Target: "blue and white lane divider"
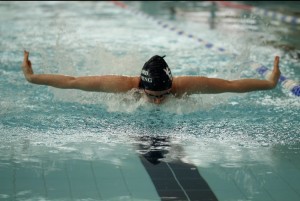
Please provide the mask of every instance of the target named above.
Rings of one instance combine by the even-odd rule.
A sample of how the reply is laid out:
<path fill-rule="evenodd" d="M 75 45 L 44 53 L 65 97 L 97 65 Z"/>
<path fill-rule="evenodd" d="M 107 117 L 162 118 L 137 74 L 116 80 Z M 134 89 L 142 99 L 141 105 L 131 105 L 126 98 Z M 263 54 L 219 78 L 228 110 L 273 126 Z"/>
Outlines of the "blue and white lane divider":
<path fill-rule="evenodd" d="M 272 18 L 273 20 L 277 20 L 283 22 L 288 23 L 292 25 L 299 25 L 300 23 L 300 18 L 295 16 L 285 15 L 281 13 L 276 12 L 264 9 L 252 7 L 251 11 L 255 14 L 266 16 Z"/>
<path fill-rule="evenodd" d="M 197 42 L 202 44 L 202 45 L 208 49 L 216 51 L 220 53 L 229 53 L 226 49 L 222 47 L 218 47 L 212 43 L 208 42 L 201 38 L 195 35 L 182 30 L 172 25 L 167 23 L 160 20 L 158 20 L 153 17 L 146 14 L 142 12 L 137 10 L 134 10 L 131 8 L 127 10 L 129 10 L 134 14 L 138 16 L 143 16 L 143 17 L 156 23 L 163 28 L 167 30 L 169 30 L 176 33 L 180 36 L 184 36 L 188 38 L 196 40 Z M 230 53 L 232 55 L 237 56 L 237 55 Z"/>
<path fill-rule="evenodd" d="M 272 18 L 274 20 L 276 20 L 293 25 L 299 25 L 300 23 L 300 18 L 295 16 L 285 15 L 281 13 L 269 10 L 256 7 L 252 6 L 229 1 L 213 1 L 215 2 L 219 5 L 227 7 L 230 7 L 238 9 L 246 10 L 250 11 L 255 14 L 264 16 Z"/>
<path fill-rule="evenodd" d="M 117 1 L 114 1 L 115 5 L 128 10 L 134 14 L 140 16 L 142 16 L 155 22 L 160 26 L 163 28 L 177 33 L 177 35 L 187 37 L 191 39 L 195 39 L 198 43 L 203 44 L 205 48 L 216 51 L 220 53 L 229 53 L 225 48 L 220 47 L 216 47 L 213 43 L 207 42 L 204 40 L 192 34 L 186 32 L 172 25 L 156 19 L 155 18 L 144 13 L 138 10 L 134 10 L 121 2 Z M 293 80 L 289 79 L 283 75 L 281 75 L 279 79 L 279 82 L 283 88 L 287 89 L 289 91 L 294 95 L 299 97 L 300 95 L 300 84 Z M 251 62 L 251 68 L 257 72 L 257 73 L 266 78 L 270 75 L 272 71 L 265 66 L 257 62 L 252 61 L 254 62 Z M 238 55 L 230 53 L 231 55 L 236 56 Z"/>

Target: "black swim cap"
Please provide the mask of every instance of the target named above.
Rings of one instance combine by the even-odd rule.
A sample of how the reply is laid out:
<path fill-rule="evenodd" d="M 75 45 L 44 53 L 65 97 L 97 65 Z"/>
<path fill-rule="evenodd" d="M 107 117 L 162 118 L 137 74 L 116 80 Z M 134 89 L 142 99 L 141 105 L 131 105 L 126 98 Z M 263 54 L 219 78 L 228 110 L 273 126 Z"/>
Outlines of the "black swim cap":
<path fill-rule="evenodd" d="M 161 91 L 169 89 L 172 87 L 172 75 L 167 63 L 166 63 L 164 59 L 162 59 L 166 56 L 160 56 L 156 55 L 152 57 L 151 57 L 144 65 L 142 69 L 141 76 L 141 87 L 148 90 L 155 91 Z"/>

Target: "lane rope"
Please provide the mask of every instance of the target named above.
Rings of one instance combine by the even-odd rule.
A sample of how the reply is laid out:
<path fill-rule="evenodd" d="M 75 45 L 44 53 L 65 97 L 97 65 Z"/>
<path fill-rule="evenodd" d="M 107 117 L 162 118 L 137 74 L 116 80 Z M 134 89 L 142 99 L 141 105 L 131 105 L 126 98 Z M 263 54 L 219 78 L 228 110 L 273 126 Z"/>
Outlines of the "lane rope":
<path fill-rule="evenodd" d="M 264 9 L 258 8 L 253 7 L 252 12 L 255 14 L 261 15 L 272 18 L 273 20 L 277 20 L 282 22 L 291 24 L 292 25 L 299 25 L 300 23 L 300 18 L 296 17 L 297 16 L 286 15 L 277 12 Z"/>
<path fill-rule="evenodd" d="M 177 35 L 186 37 L 195 40 L 206 48 L 210 50 L 213 50 L 220 53 L 230 53 L 225 48 L 216 46 L 212 43 L 206 41 L 199 37 L 195 35 L 182 30 L 172 25 L 157 19 L 138 10 L 132 9 L 134 8 L 129 8 L 127 5 L 122 2 L 118 1 L 112 1 L 115 5 L 121 8 L 128 10 L 133 14 L 138 16 L 142 16 L 147 19 L 153 21 L 158 25 L 164 29 L 166 29 L 176 33 Z M 292 80 L 281 74 L 278 82 L 281 86 L 289 91 L 294 95 L 299 97 L 300 95 L 300 85 L 297 81 Z M 254 61 L 251 61 L 249 66 L 259 74 L 267 79 L 270 75 L 273 72 L 264 65 Z M 236 57 L 237 55 L 238 54 L 230 54 Z"/>
<path fill-rule="evenodd" d="M 219 5 L 226 7 L 228 7 L 245 10 L 252 12 L 254 14 L 263 16 L 271 18 L 271 19 L 286 23 L 290 24 L 291 25 L 299 25 L 300 23 L 300 18 L 295 16 L 287 15 L 283 14 L 279 12 L 274 11 L 256 7 L 248 5 L 241 4 L 228 1 L 212 1 L 215 2 Z"/>

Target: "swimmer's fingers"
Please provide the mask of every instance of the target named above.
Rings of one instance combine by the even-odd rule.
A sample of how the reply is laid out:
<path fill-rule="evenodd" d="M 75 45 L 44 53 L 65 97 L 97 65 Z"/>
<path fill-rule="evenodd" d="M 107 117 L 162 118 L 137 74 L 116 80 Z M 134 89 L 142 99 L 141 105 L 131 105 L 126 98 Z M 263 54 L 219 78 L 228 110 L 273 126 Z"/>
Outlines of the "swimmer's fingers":
<path fill-rule="evenodd" d="M 274 64 L 273 73 L 278 74 L 278 78 L 279 78 L 281 71 L 280 73 L 279 64 L 280 60 L 279 56 L 276 56 L 274 60 Z"/>
<path fill-rule="evenodd" d="M 269 80 L 273 83 L 272 84 L 274 88 L 277 84 L 280 77 L 281 71 L 280 73 L 279 64 L 280 61 L 279 56 L 275 56 L 274 61 L 274 65 L 272 73 L 270 77 L 269 76 Z"/>
<path fill-rule="evenodd" d="M 28 77 L 28 76 L 33 74 L 33 72 L 31 62 L 28 58 L 29 58 L 29 52 L 25 50 L 24 51 L 24 59 L 22 65 L 22 69 L 24 74 L 27 79 Z"/>
<path fill-rule="evenodd" d="M 24 60 L 28 60 L 29 56 L 29 52 L 25 50 L 24 51 Z"/>
<path fill-rule="evenodd" d="M 279 56 L 275 56 L 274 63 L 274 69 L 278 69 L 279 71 Z"/>
<path fill-rule="evenodd" d="M 25 49 L 24 52 L 24 57 L 22 67 L 31 67 L 31 63 L 29 59 L 28 60 L 29 56 L 29 51 L 28 53 Z"/>

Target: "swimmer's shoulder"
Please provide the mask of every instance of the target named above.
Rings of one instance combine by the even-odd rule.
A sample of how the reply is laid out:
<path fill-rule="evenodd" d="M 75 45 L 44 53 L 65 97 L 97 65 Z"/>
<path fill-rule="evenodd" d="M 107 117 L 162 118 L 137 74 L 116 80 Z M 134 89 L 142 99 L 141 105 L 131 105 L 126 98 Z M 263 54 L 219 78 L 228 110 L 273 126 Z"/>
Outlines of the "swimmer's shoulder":
<path fill-rule="evenodd" d="M 123 91 L 129 91 L 136 88 L 139 88 L 140 82 L 140 77 L 138 76 L 134 76 L 118 75 L 120 76 L 116 76 L 116 80 L 118 81 L 116 87 L 120 88 Z"/>
<path fill-rule="evenodd" d="M 134 76 L 130 77 L 130 79 L 131 85 L 133 89 L 137 89 L 141 87 L 140 86 L 141 81 L 140 76 Z"/>
<path fill-rule="evenodd" d="M 183 76 L 179 76 L 173 77 L 172 88 L 171 93 L 175 95 L 175 96 L 179 98 L 185 95 L 188 95 L 199 92 L 207 85 L 208 78 L 203 76 L 185 75 Z"/>

